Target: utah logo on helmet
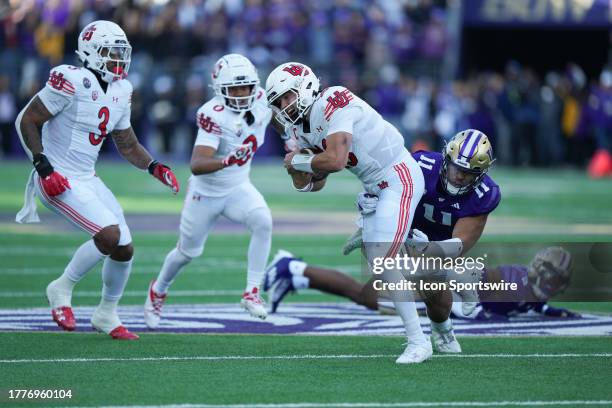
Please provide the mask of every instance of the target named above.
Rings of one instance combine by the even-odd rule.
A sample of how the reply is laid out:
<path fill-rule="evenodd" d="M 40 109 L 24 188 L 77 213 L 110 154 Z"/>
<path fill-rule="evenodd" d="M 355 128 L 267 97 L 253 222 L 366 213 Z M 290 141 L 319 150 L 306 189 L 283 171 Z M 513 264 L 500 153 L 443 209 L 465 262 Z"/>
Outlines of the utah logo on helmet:
<path fill-rule="evenodd" d="M 491 144 L 488 138 L 483 132 L 473 129 L 468 129 L 458 133 L 446 143 L 442 153 L 444 158 L 441 174 L 442 185 L 446 192 L 451 195 L 463 195 L 473 190 L 480 182 L 495 161 Z M 455 173 L 460 172 L 467 181 L 465 184 L 459 185 L 453 182 L 450 172 Z"/>
<path fill-rule="evenodd" d="M 280 65 L 273 70 L 268 77 L 266 83 L 266 93 L 269 105 L 274 112 L 276 120 L 284 127 L 290 126 L 298 123 L 305 118 L 314 102 L 319 90 L 320 85 L 319 80 L 313 72 L 311 68 L 304 64 L 296 62 L 289 62 Z M 295 95 L 294 102 L 283 108 L 280 107 L 281 97 L 290 91 Z"/>
<path fill-rule="evenodd" d="M 128 73 L 131 60 L 131 47 L 124 32 L 116 23 L 110 21 L 100 20 L 91 23 L 84 27 L 78 39 L 78 47 L 76 53 L 84 66 L 98 73 L 104 81 L 109 83 L 117 80 L 126 78 Z"/>

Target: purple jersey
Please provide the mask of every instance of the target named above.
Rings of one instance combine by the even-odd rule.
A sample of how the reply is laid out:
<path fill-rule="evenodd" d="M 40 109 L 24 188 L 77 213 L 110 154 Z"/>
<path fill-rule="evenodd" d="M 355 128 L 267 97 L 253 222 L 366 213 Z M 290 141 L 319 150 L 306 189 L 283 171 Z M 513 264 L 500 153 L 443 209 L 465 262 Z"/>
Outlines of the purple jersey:
<path fill-rule="evenodd" d="M 419 151 L 412 154 L 421 168 L 425 182 L 425 192 L 418 205 L 416 210 L 412 227 L 424 232 L 428 236 L 430 241 L 440 241 L 452 238 L 452 233 L 456 223 L 459 218 L 488 214 L 494 210 L 500 202 L 501 194 L 499 187 L 488 175 L 484 176 L 480 184 L 468 193 L 460 196 L 453 196 L 443 191 L 440 181 L 440 172 L 443 161 L 443 155 L 437 152 Z"/>
<path fill-rule="evenodd" d="M 506 316 L 510 316 L 527 312 L 533 309 L 540 312 L 545 302 L 528 302 L 529 299 L 533 299 L 532 291 L 528 278 L 528 270 L 526 266 L 520 265 L 503 265 L 498 267 L 500 278 L 504 282 L 517 284 L 517 290 L 512 292 L 508 297 L 508 301 L 489 302 L 483 301 L 481 304 L 485 312 Z M 487 270 L 483 276 L 483 282 L 488 282 Z M 484 299 L 486 296 L 486 292 L 479 295 Z M 517 300 L 515 301 L 510 301 L 510 298 Z"/>

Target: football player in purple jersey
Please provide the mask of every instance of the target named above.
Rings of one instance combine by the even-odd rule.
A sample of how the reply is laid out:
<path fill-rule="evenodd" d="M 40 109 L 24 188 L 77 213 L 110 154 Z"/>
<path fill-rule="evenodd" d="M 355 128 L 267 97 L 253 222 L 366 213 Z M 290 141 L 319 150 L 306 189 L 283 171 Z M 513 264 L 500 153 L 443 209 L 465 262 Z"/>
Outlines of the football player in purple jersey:
<path fill-rule="evenodd" d="M 471 314 L 467 315 L 463 314 L 458 304 L 454 304 L 452 310 L 454 316 L 458 318 L 483 320 L 490 319 L 503 319 L 530 312 L 552 317 L 565 317 L 569 318 L 580 317 L 580 314 L 561 308 L 552 307 L 547 303 L 550 298 L 563 292 L 569 285 L 571 274 L 571 254 L 563 248 L 554 246 L 542 249 L 534 257 L 528 265 L 504 265 L 487 269 L 483 275 L 482 282 L 504 282 L 516 284 L 517 290 L 509 292 L 505 291 L 494 292 L 490 291 L 480 293 L 481 302 Z"/>
<path fill-rule="evenodd" d="M 412 235 L 407 242 L 408 246 L 427 256 L 453 258 L 465 255 L 479 239 L 484 229 L 488 216 L 498 205 L 501 199 L 500 187 L 486 174 L 494 161 L 492 148 L 487 136 L 478 130 L 469 129 L 458 133 L 446 144 L 442 153 L 419 151 L 412 154 L 422 171 L 425 183 L 425 191 L 417 207 L 412 224 Z M 370 308 L 377 308 L 377 294 L 371 284 L 362 285 L 340 272 L 318 268 L 314 274 L 305 274 L 306 264 L 295 260 L 293 256 L 285 251 L 279 251 L 267 271 L 264 290 L 271 289 L 272 312 L 276 310 L 281 300 L 289 291 L 309 287 L 347 297 Z M 462 351 L 454 335 L 451 322 L 449 318 L 452 305 L 452 294 L 448 289 L 426 298 L 427 312 L 432 324 L 432 338 L 434 349 L 440 352 L 455 353 Z M 376 212 L 377 197 L 370 194 L 359 193 L 356 204 L 362 216 Z M 464 314 L 469 315 L 475 308 L 478 300 L 476 291 L 460 292 Z M 344 249 L 345 254 L 362 246 L 361 230 L 358 230 L 347 242 Z M 472 275 L 477 273 L 476 282 L 479 278 L 480 271 L 471 271 Z"/>

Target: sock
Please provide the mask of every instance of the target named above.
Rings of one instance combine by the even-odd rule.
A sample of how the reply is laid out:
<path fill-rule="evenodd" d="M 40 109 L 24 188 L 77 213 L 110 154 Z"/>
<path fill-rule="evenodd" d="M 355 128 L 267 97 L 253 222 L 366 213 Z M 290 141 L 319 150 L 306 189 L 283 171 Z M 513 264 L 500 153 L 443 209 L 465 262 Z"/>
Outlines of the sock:
<path fill-rule="evenodd" d="M 118 304 L 118 300 L 107 300 L 103 298 L 102 299 L 97 309 L 97 311 L 105 314 L 111 315 L 116 314 L 116 309 Z"/>
<path fill-rule="evenodd" d="M 403 321 L 408 341 L 412 343 L 428 342 L 421 328 L 419 317 L 417 312 L 416 305 L 413 301 L 405 301 L 394 301 L 395 307 L 398 314 L 399 314 Z"/>
<path fill-rule="evenodd" d="M 251 237 L 248 250 L 247 263 L 247 282 L 246 291 L 251 292 L 254 287 L 259 287 L 262 282 L 271 247 L 272 233 L 272 222 L 270 213 L 267 208 L 258 208 L 249 213 L 246 223 L 251 231 Z"/>
<path fill-rule="evenodd" d="M 182 268 L 190 262 L 192 258 L 186 256 L 175 247 L 166 257 L 155 283 L 153 287 L 154 292 L 161 295 L 166 294 L 169 288 Z"/>
<path fill-rule="evenodd" d="M 258 288 L 261 284 L 263 277 L 263 272 L 255 271 L 248 269 L 247 272 L 247 284 L 245 290 L 245 292 L 251 293 L 254 288 Z"/>
<path fill-rule="evenodd" d="M 436 329 L 438 331 L 443 332 L 447 332 L 451 330 L 452 328 L 452 323 L 450 318 L 448 318 L 444 321 L 439 323 L 430 320 L 432 328 L 432 329 Z"/>
<path fill-rule="evenodd" d="M 298 275 L 294 275 L 292 278 L 292 283 L 294 287 L 296 290 L 305 289 L 309 287 L 309 278 L 304 276 Z"/>
<path fill-rule="evenodd" d="M 299 260 L 294 260 L 289 262 L 289 269 L 291 273 L 291 274 L 296 275 L 303 276 L 304 272 L 308 265 L 304 262 Z"/>
<path fill-rule="evenodd" d="M 118 302 L 124 291 L 131 270 L 132 260 L 123 262 L 114 260 L 109 257 L 107 257 L 104 262 L 102 270 L 103 286 L 102 295 L 102 299 L 109 302 Z"/>
<path fill-rule="evenodd" d="M 66 289 L 71 291 L 75 284 L 79 281 L 101 260 L 107 256 L 99 251 L 93 240 L 88 240 L 77 249 L 68 265 L 66 267 L 63 273 L 59 280 L 58 284 L 62 289 Z"/>

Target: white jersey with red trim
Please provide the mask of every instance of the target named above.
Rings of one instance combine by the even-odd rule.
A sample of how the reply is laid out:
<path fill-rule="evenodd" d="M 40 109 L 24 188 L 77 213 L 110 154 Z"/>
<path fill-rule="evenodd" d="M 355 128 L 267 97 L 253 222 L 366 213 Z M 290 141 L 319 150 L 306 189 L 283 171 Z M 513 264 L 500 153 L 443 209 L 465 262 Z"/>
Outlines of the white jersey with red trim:
<path fill-rule="evenodd" d="M 386 120 L 368 104 L 345 88 L 340 86 L 325 88 L 317 97 L 311 109 L 309 116 L 309 122 L 307 127 L 302 123 L 289 129 L 290 135 L 295 136 L 300 148 L 313 148 L 317 151 L 326 149 L 326 137 L 337 132 L 346 132 L 352 134 L 352 141 L 347 168 L 360 179 L 366 191 L 376 194 L 380 189 L 379 184 L 384 182 L 384 175 L 393 165 L 402 161 L 413 160 L 404 145 L 404 139 L 397 129 Z"/>
<path fill-rule="evenodd" d="M 81 178 L 93 176 L 99 151 L 105 138 L 114 130 L 123 130 L 130 127 L 132 85 L 126 80 L 119 80 L 108 84 L 107 92 L 104 92 L 95 75 L 86 68 L 67 65 L 61 65 L 52 69 L 46 85 L 37 95 L 53 117 L 45 123 L 42 129 L 42 140 L 44 152 L 55 169 L 68 178 L 74 177 Z"/>
<path fill-rule="evenodd" d="M 249 123 L 246 116 L 242 116 L 238 113 L 227 109 L 222 98 L 217 96 L 205 103 L 197 112 L 197 118 L 198 132 L 195 145 L 208 146 L 216 149 L 214 157 L 223 159 L 237 147 L 244 144 L 250 144 L 254 153 L 264 142 L 266 128 L 272 116 L 272 112 L 268 105 L 263 88 L 258 88 L 254 104 L 250 112 L 254 119 Z M 249 175 L 252 157 L 243 166 L 233 165 L 211 173 L 191 176 L 190 188 L 205 196 L 223 196 L 228 194 L 236 187 L 249 180 Z"/>

